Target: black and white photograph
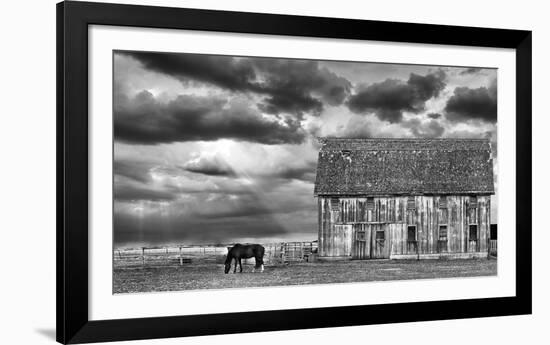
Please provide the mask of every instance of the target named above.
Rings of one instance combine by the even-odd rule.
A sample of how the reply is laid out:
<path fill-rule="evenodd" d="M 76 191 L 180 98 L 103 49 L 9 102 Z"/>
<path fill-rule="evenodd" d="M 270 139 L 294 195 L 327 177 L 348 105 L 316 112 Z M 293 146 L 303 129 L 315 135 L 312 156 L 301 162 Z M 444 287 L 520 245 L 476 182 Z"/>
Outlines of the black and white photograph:
<path fill-rule="evenodd" d="M 113 60 L 113 293 L 129 293 L 402 280 L 460 278 L 497 275 L 498 162 L 497 147 L 497 69 L 487 67 L 399 64 L 388 62 L 307 60 L 272 57 L 212 55 L 172 52 L 115 50 Z"/>
<path fill-rule="evenodd" d="M 366 2 L 357 1 L 155 0 L 33 0 L 4 3 L 3 37 L 2 207 L 2 344 L 45 344 L 274 345 L 406 344 L 410 345 L 547 344 L 550 313 L 547 206 L 550 193 L 548 82 L 550 75 L 550 22 L 543 2 L 464 1 L 448 5 L 434 0 Z"/>

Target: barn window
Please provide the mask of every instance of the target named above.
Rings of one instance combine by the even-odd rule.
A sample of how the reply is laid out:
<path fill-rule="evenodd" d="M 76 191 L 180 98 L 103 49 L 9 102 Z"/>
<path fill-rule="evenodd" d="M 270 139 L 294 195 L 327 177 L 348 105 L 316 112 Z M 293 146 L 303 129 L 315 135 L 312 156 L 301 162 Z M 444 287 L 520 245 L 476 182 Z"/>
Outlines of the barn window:
<path fill-rule="evenodd" d="M 407 210 L 412 210 L 416 209 L 415 198 L 413 196 L 409 196 L 407 200 Z"/>
<path fill-rule="evenodd" d="M 445 196 L 441 196 L 439 199 L 439 208 L 446 209 L 447 207 L 447 197 Z"/>
<path fill-rule="evenodd" d="M 478 236 L 477 225 L 469 225 L 469 239 L 472 240 L 477 240 Z"/>
<path fill-rule="evenodd" d="M 332 198 L 331 197 L 330 202 L 331 209 L 336 210 L 340 209 L 339 208 L 339 199 L 337 198 Z"/>
<path fill-rule="evenodd" d="M 378 241 L 382 240 L 381 241 L 385 240 L 385 231 L 381 230 L 382 231 L 378 230 L 380 231 L 376 231 L 376 240 Z"/>
<path fill-rule="evenodd" d="M 373 210 L 375 208 L 374 203 L 374 197 L 367 197 L 367 202 L 366 206 L 368 210 Z"/>
<path fill-rule="evenodd" d="M 478 206 L 477 196 L 470 196 L 469 198 L 469 202 L 468 207 L 471 208 L 477 208 Z"/>
<path fill-rule="evenodd" d="M 439 229 L 439 240 L 442 241 L 447 241 L 447 227 L 446 225 L 444 226 L 440 226 Z"/>
<path fill-rule="evenodd" d="M 416 226 L 408 226 L 407 229 L 407 241 L 409 242 L 416 241 Z"/>

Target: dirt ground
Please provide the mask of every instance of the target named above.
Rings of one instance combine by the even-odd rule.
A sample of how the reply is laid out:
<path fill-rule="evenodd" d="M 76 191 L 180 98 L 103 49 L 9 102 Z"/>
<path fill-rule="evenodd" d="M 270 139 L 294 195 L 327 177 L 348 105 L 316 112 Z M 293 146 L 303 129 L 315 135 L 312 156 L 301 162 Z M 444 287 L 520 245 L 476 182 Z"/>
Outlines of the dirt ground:
<path fill-rule="evenodd" d="M 252 272 L 253 266 L 243 264 L 243 273 L 230 274 L 223 274 L 223 264 L 190 264 L 178 266 L 114 268 L 114 293 L 127 293 L 161 291 L 172 291 L 202 289 L 217 289 L 251 287 L 312 284 L 358 282 L 373 281 L 462 277 L 488 276 L 497 274 L 497 259 L 469 259 L 467 260 L 446 260 L 400 261 L 392 260 L 335 262 L 325 263 L 297 263 L 288 265 L 266 266 L 264 273 Z"/>

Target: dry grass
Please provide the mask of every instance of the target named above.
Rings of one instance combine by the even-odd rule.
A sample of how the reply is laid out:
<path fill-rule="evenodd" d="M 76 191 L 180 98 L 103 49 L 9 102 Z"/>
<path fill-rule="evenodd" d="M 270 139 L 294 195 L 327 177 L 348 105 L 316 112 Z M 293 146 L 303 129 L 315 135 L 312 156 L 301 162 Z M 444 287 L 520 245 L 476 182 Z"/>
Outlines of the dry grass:
<path fill-rule="evenodd" d="M 414 279 L 426 279 L 458 277 L 488 276 L 497 274 L 497 261 L 493 259 L 471 259 L 469 260 L 454 260 L 394 261 L 390 260 L 338 262 L 326 263 L 300 263 L 289 265 L 266 266 L 263 273 L 252 273 L 253 266 L 243 265 L 243 273 L 231 274 L 223 274 L 223 264 L 190 264 L 181 266 L 114 268 L 114 293 L 124 293 L 162 291 L 171 291 L 201 289 L 215 289 L 312 284 L 357 282 Z"/>

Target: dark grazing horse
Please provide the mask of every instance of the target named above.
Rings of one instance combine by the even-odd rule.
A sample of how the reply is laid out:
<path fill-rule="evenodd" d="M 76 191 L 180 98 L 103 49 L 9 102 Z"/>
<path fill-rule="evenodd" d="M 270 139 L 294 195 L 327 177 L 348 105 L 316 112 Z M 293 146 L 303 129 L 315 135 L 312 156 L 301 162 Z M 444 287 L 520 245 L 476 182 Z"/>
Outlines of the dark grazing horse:
<path fill-rule="evenodd" d="M 261 272 L 263 272 L 264 268 L 263 256 L 265 251 L 264 247 L 258 244 L 236 244 L 232 247 L 228 247 L 228 253 L 225 262 L 225 272 L 226 274 L 230 271 L 233 258 L 235 261 L 234 273 L 236 273 L 237 265 L 238 263 L 240 267 L 240 271 L 242 274 L 242 266 L 241 259 L 255 258 L 255 266 L 254 270 L 261 267 Z"/>

